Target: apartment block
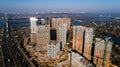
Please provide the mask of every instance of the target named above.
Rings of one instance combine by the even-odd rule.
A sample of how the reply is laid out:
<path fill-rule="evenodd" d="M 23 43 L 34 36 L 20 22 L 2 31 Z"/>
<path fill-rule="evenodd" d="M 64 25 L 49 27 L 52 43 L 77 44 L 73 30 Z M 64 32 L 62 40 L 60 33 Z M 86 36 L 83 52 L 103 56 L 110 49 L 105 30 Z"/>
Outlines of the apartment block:
<path fill-rule="evenodd" d="M 66 23 L 67 25 L 67 30 L 70 30 L 71 20 L 70 18 L 51 18 L 51 24 L 52 28 L 57 29 L 57 26 L 58 28 L 59 24 L 63 24 Z"/>
<path fill-rule="evenodd" d="M 84 51 L 83 55 L 89 60 L 91 60 L 91 52 L 93 40 L 93 28 L 87 28 L 85 29 L 85 33 L 84 46 Z"/>
<path fill-rule="evenodd" d="M 56 41 L 57 40 L 53 40 L 49 42 L 48 49 L 48 55 L 50 58 L 55 59 L 57 55 L 57 54 L 60 50 L 60 42 Z"/>
<path fill-rule="evenodd" d="M 37 27 L 37 23 L 35 23 L 39 20 L 38 19 L 34 17 L 30 17 L 30 41 L 31 43 L 35 43 L 36 41 L 36 37 L 38 28 Z"/>
<path fill-rule="evenodd" d="M 66 35 L 67 31 L 67 25 L 65 24 L 59 24 L 59 26 L 57 28 L 57 40 L 61 42 L 62 46 L 62 49 L 66 43 L 66 39 L 67 35 L 66 37 L 67 33 Z"/>
<path fill-rule="evenodd" d="M 105 64 L 105 66 L 107 62 L 109 62 L 112 48 L 112 42 L 108 41 L 106 43 L 106 41 L 99 38 L 100 39 L 96 38 L 95 46 L 94 55 L 94 62 L 96 65 L 98 67 L 103 65 L 103 61 Z M 105 50 L 105 46 L 107 46 L 106 48 Z M 106 49 L 106 53 L 105 55 L 105 51 Z"/>
<path fill-rule="evenodd" d="M 39 25 L 38 28 L 36 39 L 37 39 L 37 43 L 36 50 L 48 51 L 47 50 L 47 49 L 50 39 L 50 25 L 48 24 L 44 25 Z"/>
<path fill-rule="evenodd" d="M 85 29 L 85 27 L 83 26 L 73 26 L 73 43 L 72 47 L 73 49 L 78 51 L 78 52 L 82 54 L 83 52 L 83 47 L 84 45 L 83 46 L 84 42 L 83 44 L 84 40 L 85 33 L 84 35 Z"/>
<path fill-rule="evenodd" d="M 35 33 L 36 35 L 37 31 L 37 23 L 35 23 L 39 20 L 38 19 L 34 17 L 30 17 L 30 27 L 31 31 L 30 29 L 31 33 Z"/>

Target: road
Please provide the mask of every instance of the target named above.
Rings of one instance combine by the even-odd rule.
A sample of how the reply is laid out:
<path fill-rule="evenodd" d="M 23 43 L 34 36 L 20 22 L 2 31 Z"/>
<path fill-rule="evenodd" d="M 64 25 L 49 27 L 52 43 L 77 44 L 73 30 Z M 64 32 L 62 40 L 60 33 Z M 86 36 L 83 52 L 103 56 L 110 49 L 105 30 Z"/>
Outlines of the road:
<path fill-rule="evenodd" d="M 19 43 L 21 42 L 22 38 L 19 39 L 19 41 L 16 39 L 16 35 L 14 35 L 14 32 L 11 26 L 11 28 L 9 28 L 9 30 L 10 32 L 9 32 L 9 35 L 12 45 L 10 45 L 13 49 L 11 49 L 15 53 L 17 58 L 16 59 L 19 60 L 19 63 L 18 64 L 23 65 L 21 67 L 36 67 L 32 62 L 32 61 L 30 61 L 29 57 L 26 55 L 25 52 L 22 50 L 22 48 L 21 48 Z M 19 41 L 20 41 L 20 42 Z M 15 50 L 15 51 L 14 51 Z"/>
<path fill-rule="evenodd" d="M 7 38 L 5 34 L 5 32 L 3 33 L 2 42 L 2 49 L 4 57 L 5 66 L 8 67 L 14 67 L 15 63 L 14 63 L 11 55 L 8 49 L 7 42 L 6 38 Z"/>
<path fill-rule="evenodd" d="M 4 59 L 5 67 L 32 67 L 28 65 L 30 64 L 25 60 L 23 55 L 21 53 L 17 47 L 17 43 L 14 41 L 16 41 L 14 37 L 16 37 L 12 34 L 14 33 L 12 32 L 7 21 L 7 17 L 5 15 L 5 24 L 2 38 L 2 48 Z"/>
<path fill-rule="evenodd" d="M 26 61 L 27 54 L 26 56 L 24 52 L 20 52 L 23 50 L 20 50 L 20 48 L 18 48 L 18 44 L 19 44 L 17 40 L 16 41 L 16 36 L 15 36 L 13 31 L 12 28 L 13 27 L 9 27 L 9 23 L 8 22 L 7 16 L 5 14 L 5 25 L 3 29 L 4 29 L 2 39 L 2 50 L 4 58 L 5 67 L 35 67 L 33 63 L 31 62 L 29 58 L 28 57 Z M 23 54 L 24 53 L 24 56 Z"/>

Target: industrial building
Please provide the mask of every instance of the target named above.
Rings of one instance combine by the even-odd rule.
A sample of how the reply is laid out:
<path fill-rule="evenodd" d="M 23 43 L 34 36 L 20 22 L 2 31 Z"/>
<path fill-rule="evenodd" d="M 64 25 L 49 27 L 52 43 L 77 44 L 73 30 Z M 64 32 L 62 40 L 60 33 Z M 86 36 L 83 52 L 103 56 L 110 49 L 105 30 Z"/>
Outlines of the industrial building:
<path fill-rule="evenodd" d="M 82 54 L 83 52 L 83 48 L 84 44 L 83 46 L 84 42 L 84 35 L 85 27 L 81 26 L 73 26 L 73 46 L 72 44 L 73 49 L 78 51 L 78 52 Z"/>
<path fill-rule="evenodd" d="M 70 30 L 71 20 L 70 18 L 51 18 L 51 24 L 52 28 L 57 29 L 57 28 L 59 25 L 60 24 L 65 24 L 66 22 L 67 26 L 67 30 Z"/>
<path fill-rule="evenodd" d="M 108 41 L 107 42 L 106 44 L 106 41 L 101 39 L 102 38 L 96 38 L 95 43 L 94 57 L 94 65 L 95 63 L 97 67 L 104 65 L 103 64 L 107 65 L 105 64 L 108 63 L 110 59 L 111 52 L 112 48 L 112 42 Z M 105 49 L 105 47 L 107 45 L 107 48 Z M 106 50 L 106 53 L 105 55 L 105 51 Z"/>
<path fill-rule="evenodd" d="M 89 60 L 91 60 L 91 50 L 92 52 L 91 48 L 92 50 L 93 37 L 93 28 L 87 28 L 85 29 L 85 33 L 84 46 L 84 51 L 83 55 Z"/>
<path fill-rule="evenodd" d="M 48 49 L 48 56 L 53 59 L 56 59 L 57 54 L 60 50 L 60 42 L 55 40 L 53 40 L 49 42 Z"/>

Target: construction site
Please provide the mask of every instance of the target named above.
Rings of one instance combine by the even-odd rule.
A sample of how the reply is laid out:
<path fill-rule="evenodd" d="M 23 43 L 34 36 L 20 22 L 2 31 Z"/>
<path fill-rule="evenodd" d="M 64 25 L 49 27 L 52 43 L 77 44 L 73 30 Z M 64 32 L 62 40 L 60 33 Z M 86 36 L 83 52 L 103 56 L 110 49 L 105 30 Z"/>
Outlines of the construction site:
<path fill-rule="evenodd" d="M 38 67 L 118 67 L 114 65 L 110 62 L 111 51 L 112 49 L 112 42 L 108 40 L 110 39 L 108 38 L 104 39 L 98 38 L 94 38 L 94 28 L 90 27 L 80 26 L 82 25 L 76 26 L 71 26 L 69 30 L 69 35 L 68 37 L 66 36 L 68 31 L 66 23 L 64 24 L 57 21 L 59 24 L 56 28 L 50 27 L 50 25 L 48 22 L 46 25 L 46 21 L 41 20 L 43 21 L 41 22 L 45 22 L 40 25 L 36 25 L 38 24 L 36 22 L 40 20 L 32 16 L 32 20 L 29 22 L 33 25 L 30 26 L 30 37 L 24 37 L 23 40 L 23 48 L 24 46 L 26 53 L 27 51 L 30 56 L 30 60 L 34 60 L 36 62 L 37 66 Z M 56 38 L 53 38 L 51 41 L 51 34 L 50 36 L 51 31 L 49 30 L 53 29 L 52 30 L 54 29 L 56 33 L 54 33 Z"/>

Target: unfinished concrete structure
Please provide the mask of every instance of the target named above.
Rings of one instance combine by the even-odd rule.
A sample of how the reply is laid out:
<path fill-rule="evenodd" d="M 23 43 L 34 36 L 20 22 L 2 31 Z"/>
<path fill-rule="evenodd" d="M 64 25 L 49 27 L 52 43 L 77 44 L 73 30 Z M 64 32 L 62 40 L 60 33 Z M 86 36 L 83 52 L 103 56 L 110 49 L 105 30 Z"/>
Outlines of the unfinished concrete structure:
<path fill-rule="evenodd" d="M 85 27 L 81 26 L 73 26 L 73 43 L 72 47 L 73 49 L 78 51 L 78 52 L 82 54 L 83 52 L 83 46 L 84 42 L 83 44 L 84 40 L 84 35 Z"/>
<path fill-rule="evenodd" d="M 99 40 L 97 37 L 95 44 L 94 57 L 94 62 L 96 65 L 98 67 L 103 65 L 104 62 L 106 66 L 107 61 L 108 62 L 109 62 L 112 48 L 112 42 L 108 41 L 107 43 L 106 41 L 99 38 Z M 107 48 L 105 50 L 105 45 L 107 45 Z M 104 51 L 106 50 L 106 55 Z"/>
<path fill-rule="evenodd" d="M 93 28 L 87 28 L 85 29 L 85 33 L 84 46 L 84 51 L 83 55 L 89 60 L 91 60 L 91 52 L 93 40 Z"/>
<path fill-rule="evenodd" d="M 51 24 L 52 28 L 57 29 L 57 28 L 60 23 L 64 24 L 65 22 L 67 25 L 67 30 L 70 30 L 71 19 L 69 18 L 51 18 Z"/>
<path fill-rule="evenodd" d="M 53 59 L 56 59 L 57 54 L 60 50 L 60 42 L 56 41 L 57 40 L 53 40 L 49 42 L 48 49 L 48 56 Z"/>
<path fill-rule="evenodd" d="M 92 63 L 87 60 L 78 53 L 72 51 L 71 54 L 70 53 L 68 53 L 68 60 L 70 65 L 70 64 L 71 61 L 71 65 L 72 67 L 94 67 Z M 70 60 L 70 59 L 72 59 Z M 72 54 L 72 55 L 71 54 Z M 70 56 L 71 55 L 71 56 Z"/>

